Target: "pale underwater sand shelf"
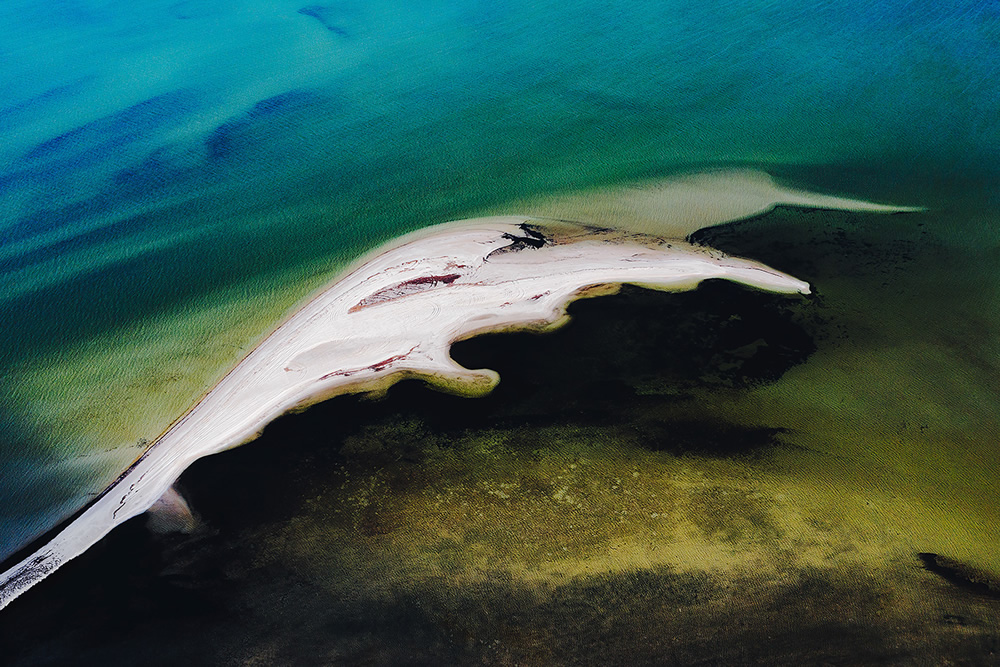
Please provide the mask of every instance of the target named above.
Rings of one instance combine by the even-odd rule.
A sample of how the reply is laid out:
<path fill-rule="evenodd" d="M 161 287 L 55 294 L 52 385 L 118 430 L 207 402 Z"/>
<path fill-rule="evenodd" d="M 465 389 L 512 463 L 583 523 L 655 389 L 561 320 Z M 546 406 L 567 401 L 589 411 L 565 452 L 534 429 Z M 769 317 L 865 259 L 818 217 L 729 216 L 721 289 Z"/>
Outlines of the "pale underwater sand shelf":
<path fill-rule="evenodd" d="M 667 179 L 641 182 L 580 192 L 569 192 L 516 202 L 507 206 L 534 216 L 568 219 L 674 238 L 685 237 L 699 230 L 725 223 L 747 219 L 770 211 L 778 206 L 885 214 L 921 212 L 923 207 L 890 205 L 813 192 L 785 185 L 767 173 L 751 169 L 720 169 L 676 175 Z"/>
<path fill-rule="evenodd" d="M 251 353 L 239 366 L 149 449 L 138 462 L 44 548 L 5 574 L 3 605 L 57 566 L 88 548 L 115 525 L 149 508 L 193 460 L 249 440 L 276 415 L 343 392 L 381 390 L 400 378 L 419 376 L 441 388 L 476 396 L 490 390 L 497 378 L 491 371 L 471 371 L 456 366 L 446 352 L 452 341 L 490 330 L 555 327 L 563 318 L 565 302 L 584 295 L 581 288 L 627 282 L 665 289 L 689 289 L 705 278 L 728 278 L 763 289 L 785 292 L 807 292 L 806 284 L 756 263 L 731 258 L 676 242 L 532 220 L 538 227 L 524 227 L 526 219 L 507 217 L 450 227 L 443 233 L 427 235 L 376 257 L 309 303 Z M 335 338 L 314 328 L 333 321 L 342 326 Z M 395 331 L 400 334 L 371 339 L 370 331 Z M 746 212 L 765 210 L 776 203 L 773 199 Z M 837 199 L 840 208 L 864 204 Z"/>

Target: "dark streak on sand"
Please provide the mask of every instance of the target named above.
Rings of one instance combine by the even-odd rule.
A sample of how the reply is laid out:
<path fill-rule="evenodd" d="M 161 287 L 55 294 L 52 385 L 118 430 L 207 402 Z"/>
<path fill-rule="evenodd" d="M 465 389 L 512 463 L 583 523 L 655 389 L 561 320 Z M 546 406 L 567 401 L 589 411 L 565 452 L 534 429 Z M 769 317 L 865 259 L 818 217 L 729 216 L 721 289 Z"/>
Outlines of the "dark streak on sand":
<path fill-rule="evenodd" d="M 394 300 L 401 297 L 435 287 L 439 284 L 449 285 L 462 276 L 456 273 L 427 276 L 411 279 L 377 291 L 365 298 L 347 311 L 353 313 L 369 306 Z"/>
<path fill-rule="evenodd" d="M 537 227 L 528 223 L 520 223 L 519 228 L 529 236 L 543 242 L 543 244 L 549 242 L 549 238 L 548 240 Z"/>
<path fill-rule="evenodd" d="M 486 255 L 485 259 L 488 261 L 491 256 L 513 252 L 517 252 L 527 249 L 539 249 L 554 242 L 548 238 L 535 227 L 526 223 L 523 223 L 518 226 L 525 234 L 525 236 L 519 236 L 505 232 L 502 235 L 503 238 L 511 241 L 511 243 L 495 250 Z"/>
<path fill-rule="evenodd" d="M 384 370 L 384 369 L 397 361 L 404 359 L 414 352 L 417 346 L 413 346 L 405 353 L 393 356 L 369 366 L 370 369 L 377 372 Z"/>
<path fill-rule="evenodd" d="M 362 368 L 358 368 L 334 371 L 326 374 L 319 378 L 320 381 L 340 376 L 344 377 L 348 377 L 364 370 L 371 370 L 377 372 L 382 371 L 394 363 L 406 358 L 416 350 L 418 346 L 413 346 L 407 352 L 393 356 Z"/>

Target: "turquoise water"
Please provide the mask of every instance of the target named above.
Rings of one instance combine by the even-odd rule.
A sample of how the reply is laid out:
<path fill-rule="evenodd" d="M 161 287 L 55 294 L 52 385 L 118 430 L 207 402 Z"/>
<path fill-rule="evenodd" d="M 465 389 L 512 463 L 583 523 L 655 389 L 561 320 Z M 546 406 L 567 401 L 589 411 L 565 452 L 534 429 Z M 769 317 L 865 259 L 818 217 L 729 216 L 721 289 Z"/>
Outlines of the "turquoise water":
<path fill-rule="evenodd" d="M 3 432 L 0 436 L 0 555 L 9 554 L 97 491 L 281 314 L 359 253 L 399 233 L 526 198 L 721 165 L 757 166 L 827 190 L 955 212 L 934 216 L 933 243 L 972 247 L 979 267 L 992 267 L 999 164 L 1000 11 L 987 2 L 951 6 L 933 2 L 725 3 L 437 3 L 167 2 L 63 1 L 10 1 L 0 8 L 0 288 Z"/>

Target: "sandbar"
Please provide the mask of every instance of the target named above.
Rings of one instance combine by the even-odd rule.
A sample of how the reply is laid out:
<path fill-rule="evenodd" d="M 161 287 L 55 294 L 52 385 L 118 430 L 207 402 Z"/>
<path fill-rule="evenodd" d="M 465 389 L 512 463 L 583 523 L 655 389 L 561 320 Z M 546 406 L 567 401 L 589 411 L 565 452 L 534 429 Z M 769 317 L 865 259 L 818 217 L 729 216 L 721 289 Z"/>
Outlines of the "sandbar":
<path fill-rule="evenodd" d="M 525 216 L 498 216 L 445 224 L 416 233 L 375 251 L 312 298 L 267 337 L 142 453 L 112 484 L 38 549 L 0 575 L 0 609 L 67 561 L 83 553 L 116 526 L 147 510 L 166 507 L 175 513 L 179 506 L 171 485 L 195 460 L 251 441 L 276 417 L 337 395 L 360 392 L 382 393 L 399 380 L 415 377 L 440 390 L 473 397 L 488 393 L 500 379 L 492 369 L 464 369 L 449 356 L 451 343 L 485 332 L 552 329 L 567 321 L 566 305 L 576 299 L 612 292 L 625 283 L 671 291 L 689 290 L 705 279 L 726 279 L 776 293 L 809 294 L 809 284 L 761 264 L 675 239 L 638 232 Z"/>

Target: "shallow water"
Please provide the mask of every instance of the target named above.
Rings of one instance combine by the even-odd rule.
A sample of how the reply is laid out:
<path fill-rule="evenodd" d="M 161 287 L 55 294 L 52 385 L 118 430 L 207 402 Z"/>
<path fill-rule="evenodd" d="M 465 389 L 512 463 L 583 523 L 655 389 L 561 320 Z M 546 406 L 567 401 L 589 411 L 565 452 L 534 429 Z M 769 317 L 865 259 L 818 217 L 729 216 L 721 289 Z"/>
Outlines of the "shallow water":
<path fill-rule="evenodd" d="M 849 543 L 866 568 L 930 550 L 995 573 L 997 472 L 997 183 L 1000 14 L 987 2 L 952 8 L 924 2 L 848 3 L 807 7 L 785 2 L 689 7 L 667 3 L 424 3 L 346 3 L 322 7 L 293 2 L 149 2 L 127 8 L 94 0 L 42 4 L 18 0 L 0 8 L 0 194 L 0 299 L 3 432 L 0 436 L 0 555 L 6 555 L 77 508 L 109 481 L 291 308 L 365 250 L 408 230 L 485 211 L 524 210 L 568 192 L 584 192 L 701 168 L 748 166 L 811 189 L 929 208 L 927 213 L 889 217 L 784 211 L 703 235 L 705 241 L 812 281 L 819 297 L 796 307 L 817 348 L 805 362 L 759 386 L 730 387 L 709 371 L 735 362 L 708 356 L 698 409 L 677 410 L 677 376 L 634 380 L 645 413 L 691 424 L 708 418 L 741 427 L 784 429 L 766 472 L 706 468 L 743 495 L 764 484 L 766 506 L 787 537 L 823 516 L 844 516 L 835 544 Z M 663 564 L 632 549 L 620 569 Z M 626 332 L 648 347 L 665 332 Z M 485 463 L 475 458 L 455 464 L 454 474 Z M 815 562 L 831 558 L 823 546 L 806 551 Z M 576 372 L 576 358 L 565 358 L 560 373 Z M 647 461 L 632 447 L 623 461 Z M 621 433 L 587 434 L 612 441 Z"/>

